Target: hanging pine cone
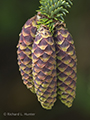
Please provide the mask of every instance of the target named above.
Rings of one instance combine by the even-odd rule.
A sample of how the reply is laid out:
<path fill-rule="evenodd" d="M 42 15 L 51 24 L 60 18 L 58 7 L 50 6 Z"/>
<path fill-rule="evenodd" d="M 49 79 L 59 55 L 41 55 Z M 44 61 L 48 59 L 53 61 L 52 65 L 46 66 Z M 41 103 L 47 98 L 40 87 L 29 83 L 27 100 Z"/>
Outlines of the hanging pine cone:
<path fill-rule="evenodd" d="M 41 26 L 36 35 L 36 37 L 34 41 L 33 48 L 32 60 L 33 74 L 34 83 L 35 89 L 35 93 L 37 94 L 38 100 L 41 104 L 43 108 L 50 109 L 51 109 L 54 104 L 54 103 L 56 100 L 56 96 L 57 96 L 56 92 L 57 88 L 56 77 L 56 57 L 55 50 L 54 41 L 52 37 L 50 32 L 49 31 L 45 26 Z"/>
<path fill-rule="evenodd" d="M 67 8 L 70 8 L 72 4 L 72 0 L 40 0 L 41 7 L 40 5 L 37 15 L 27 21 L 23 27 L 20 36 L 19 42 L 17 46 L 18 48 L 17 52 L 18 56 L 18 61 L 19 69 L 21 73 L 23 81 L 24 84 L 34 93 L 36 93 L 38 100 L 41 104 L 43 108 L 47 109 L 51 109 L 54 104 L 55 103 L 57 94 L 62 103 L 63 103 L 70 108 L 75 97 L 76 85 L 76 62 L 77 62 L 74 44 L 74 42 L 69 32 L 62 23 L 64 23 L 64 17 L 68 12 Z"/>
<path fill-rule="evenodd" d="M 17 46 L 18 48 L 17 52 L 18 56 L 18 61 L 19 69 L 21 73 L 23 81 L 23 82 L 27 87 L 28 88 L 33 92 L 34 92 L 34 86 L 32 74 L 32 57 L 31 59 L 32 51 L 32 45 L 35 38 L 35 36 L 37 29 L 36 20 L 36 16 L 33 17 L 26 22 L 22 29 L 21 34 L 20 32 L 20 37 L 19 42 Z"/>
<path fill-rule="evenodd" d="M 59 98 L 63 104 L 64 103 L 66 106 L 71 107 L 72 105 L 73 99 L 75 98 L 76 82 L 76 64 L 77 60 L 75 51 L 74 42 L 71 36 L 71 35 L 68 30 L 61 25 L 57 25 L 59 26 L 56 26 L 54 34 L 55 45 L 56 49 L 56 55 L 57 61 L 56 59 L 57 67 L 57 73 L 58 81 L 57 79 L 58 85 L 58 92 Z"/>

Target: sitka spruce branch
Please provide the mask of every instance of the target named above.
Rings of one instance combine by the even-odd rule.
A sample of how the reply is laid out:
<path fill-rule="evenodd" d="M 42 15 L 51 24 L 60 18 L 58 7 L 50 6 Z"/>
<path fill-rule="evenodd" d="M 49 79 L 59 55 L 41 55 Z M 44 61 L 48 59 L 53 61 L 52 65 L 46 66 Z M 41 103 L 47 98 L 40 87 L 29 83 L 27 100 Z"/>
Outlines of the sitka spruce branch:
<path fill-rule="evenodd" d="M 51 32 L 53 31 L 54 26 L 55 22 L 60 21 L 64 22 L 64 15 L 65 17 L 68 12 L 69 14 L 69 11 L 67 9 L 71 7 L 72 3 L 73 4 L 71 0 L 40 0 L 40 2 L 41 6 L 39 7 L 40 9 L 36 11 L 39 12 L 40 12 L 42 16 L 40 20 L 38 22 L 39 25 L 43 24 L 48 26 Z"/>
<path fill-rule="evenodd" d="M 21 32 L 19 35 L 19 41 L 17 47 L 17 56 L 19 68 L 19 70 L 21 74 L 23 82 L 26 86 L 32 93 L 36 94 L 38 100 L 43 108 L 49 110 L 53 107 L 56 100 L 59 99 L 64 104 L 68 107 L 71 107 L 74 99 L 76 95 L 76 83 L 77 75 L 76 77 L 77 69 L 77 60 L 74 43 L 73 39 L 69 31 L 67 30 L 66 25 L 64 21 L 64 16 L 68 13 L 68 8 L 70 8 L 72 4 L 73 4 L 71 0 L 40 0 L 41 5 L 39 10 L 37 10 L 37 15 L 34 16 L 28 20 L 26 22 L 22 28 Z"/>

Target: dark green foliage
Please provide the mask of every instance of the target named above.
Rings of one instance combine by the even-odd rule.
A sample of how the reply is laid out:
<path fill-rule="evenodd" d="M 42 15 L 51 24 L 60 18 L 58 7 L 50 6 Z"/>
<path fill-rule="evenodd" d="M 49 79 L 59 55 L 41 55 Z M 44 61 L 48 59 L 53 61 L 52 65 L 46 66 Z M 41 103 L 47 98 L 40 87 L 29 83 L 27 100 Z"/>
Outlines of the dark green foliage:
<path fill-rule="evenodd" d="M 40 2 L 41 6 L 39 8 L 41 9 L 36 11 L 40 12 L 43 16 L 44 14 L 45 18 L 43 19 L 42 17 L 40 20 L 38 23 L 38 24 L 42 24 L 47 25 L 50 29 L 52 31 L 54 27 L 53 26 L 56 21 L 63 21 L 64 23 L 64 17 L 62 16 L 64 16 L 68 13 L 69 13 L 67 9 L 68 8 L 70 8 L 72 4 L 71 0 L 41 0 Z"/>

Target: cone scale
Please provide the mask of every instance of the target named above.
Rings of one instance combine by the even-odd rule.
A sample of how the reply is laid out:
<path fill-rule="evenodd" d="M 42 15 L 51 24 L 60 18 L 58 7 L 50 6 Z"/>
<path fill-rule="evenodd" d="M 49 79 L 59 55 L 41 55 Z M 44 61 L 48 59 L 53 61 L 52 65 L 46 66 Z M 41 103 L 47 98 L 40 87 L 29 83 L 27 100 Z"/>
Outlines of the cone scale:
<path fill-rule="evenodd" d="M 76 64 L 77 60 L 75 52 L 74 42 L 68 30 L 61 25 L 58 25 L 55 29 L 54 35 L 55 45 L 56 51 L 56 55 L 57 71 L 57 81 L 58 93 L 57 91 L 58 96 L 62 103 L 64 103 L 66 106 L 71 107 L 72 105 L 72 103 L 75 97 L 76 85 Z"/>
<path fill-rule="evenodd" d="M 33 75 L 35 90 L 35 92 L 38 98 L 38 102 L 39 100 L 43 108 L 47 109 L 51 109 L 54 104 L 54 103 L 56 100 L 57 93 L 56 95 L 57 88 L 56 73 L 56 59 L 55 48 L 54 41 L 52 37 L 50 32 L 49 31 L 46 27 L 41 26 L 36 35 L 36 37 L 34 41 L 32 55 L 32 59 Z"/>
<path fill-rule="evenodd" d="M 23 82 L 27 87 L 29 89 L 33 92 L 35 91 L 34 88 L 34 86 L 32 74 L 32 57 L 31 59 L 32 51 L 32 45 L 35 38 L 36 30 L 37 30 L 36 25 L 36 16 L 32 17 L 31 19 L 27 20 L 27 21 L 23 27 L 22 26 L 22 30 L 20 34 L 19 42 L 17 46 L 18 50 L 17 49 L 18 61 L 19 68 L 22 78 Z"/>

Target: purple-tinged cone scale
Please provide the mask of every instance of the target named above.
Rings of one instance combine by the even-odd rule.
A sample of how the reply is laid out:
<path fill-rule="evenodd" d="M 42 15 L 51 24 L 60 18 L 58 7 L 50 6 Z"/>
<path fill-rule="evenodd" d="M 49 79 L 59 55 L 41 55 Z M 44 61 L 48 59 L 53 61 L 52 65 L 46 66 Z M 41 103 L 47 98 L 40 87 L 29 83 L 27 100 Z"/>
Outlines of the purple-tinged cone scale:
<path fill-rule="evenodd" d="M 56 94 L 57 90 L 57 86 L 56 71 L 56 57 L 54 41 L 52 36 L 50 32 L 45 26 L 41 26 L 38 31 L 35 38 L 33 45 L 32 52 L 32 63 L 33 75 L 35 90 L 35 92 L 38 98 L 38 100 L 41 104 L 43 108 L 47 109 L 51 109 L 54 104 L 56 100 L 57 92 Z"/>
<path fill-rule="evenodd" d="M 23 82 L 27 87 L 29 89 L 34 93 L 35 92 L 33 79 L 32 74 L 32 45 L 35 38 L 35 36 L 37 29 L 36 20 L 36 16 L 33 17 L 26 22 L 22 28 L 22 30 L 20 34 L 19 42 L 17 46 L 18 50 L 17 49 L 18 61 L 19 68 L 22 78 Z"/>
<path fill-rule="evenodd" d="M 71 36 L 71 35 L 67 29 L 62 25 L 58 25 L 57 27 L 56 25 L 55 31 L 53 36 L 54 36 L 55 43 L 56 53 L 57 73 L 57 84 L 58 88 L 57 92 L 58 96 L 62 103 L 64 103 L 66 106 L 71 107 L 72 105 L 72 103 L 75 97 L 76 85 L 76 78 L 77 80 L 76 73 L 76 64 L 77 60 L 75 50 L 74 42 Z"/>

